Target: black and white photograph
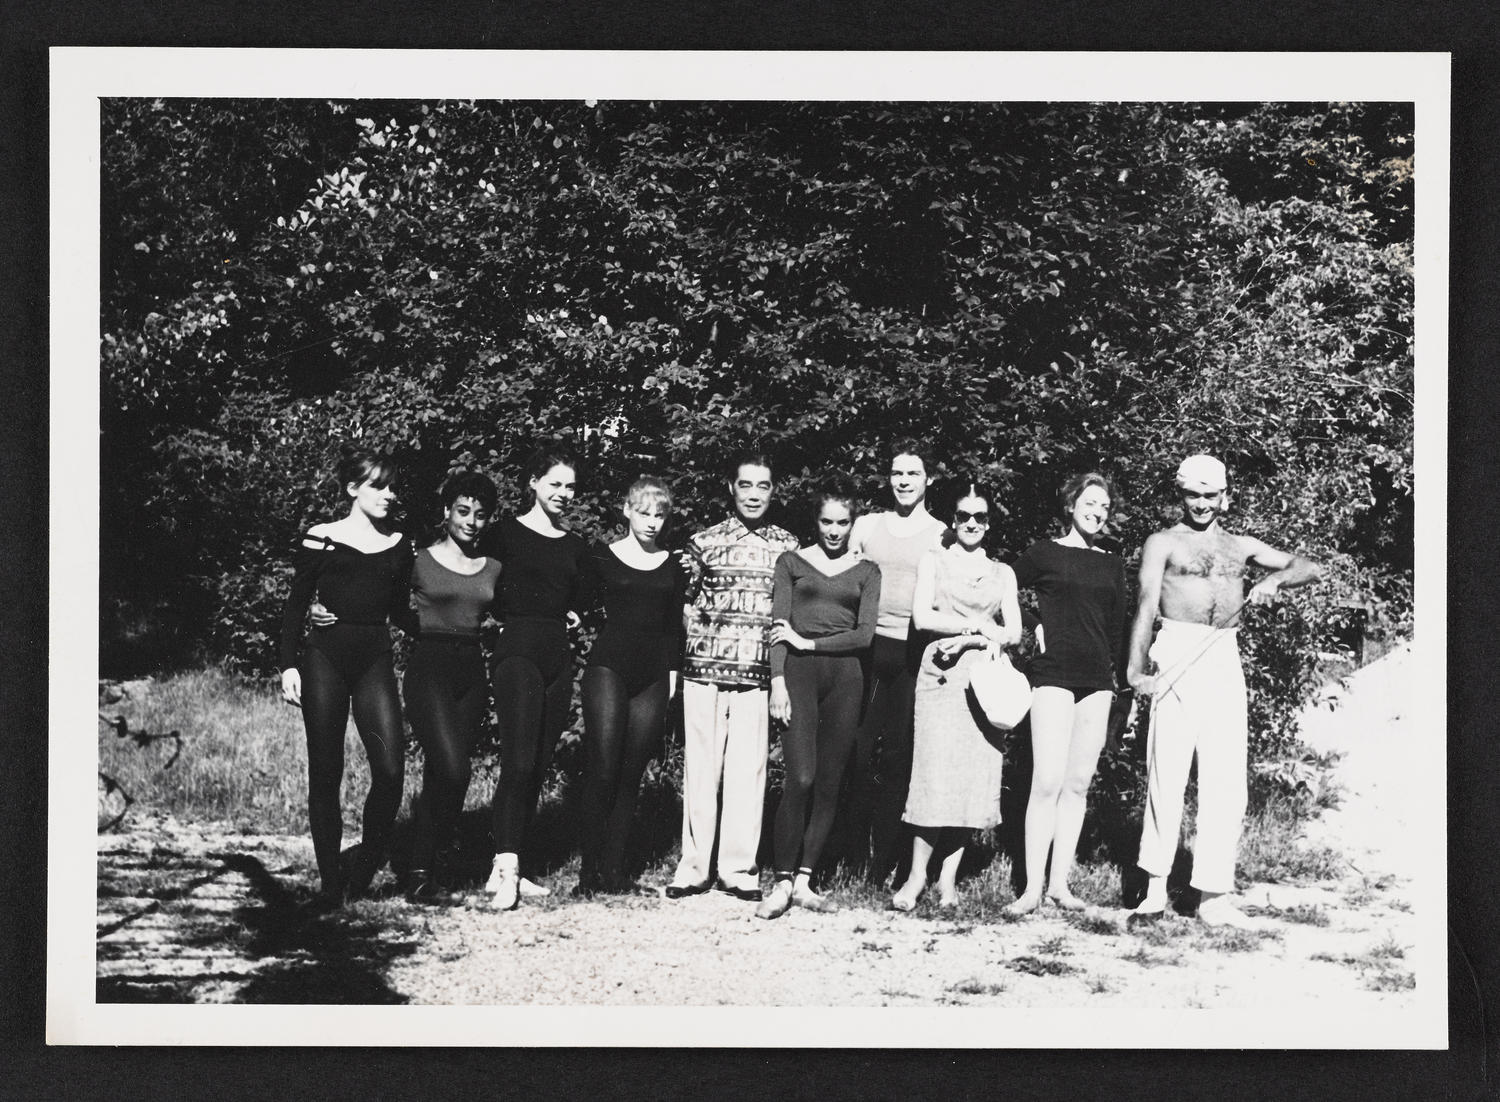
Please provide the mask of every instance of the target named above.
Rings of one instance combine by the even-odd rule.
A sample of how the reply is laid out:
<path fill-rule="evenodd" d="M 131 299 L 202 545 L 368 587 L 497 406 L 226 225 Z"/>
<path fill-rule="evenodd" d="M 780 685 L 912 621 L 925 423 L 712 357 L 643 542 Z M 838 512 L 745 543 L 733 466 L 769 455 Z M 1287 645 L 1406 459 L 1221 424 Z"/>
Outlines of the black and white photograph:
<path fill-rule="evenodd" d="M 1445 717 L 1418 690 L 1445 683 L 1448 71 L 1445 55 L 1022 55 L 581 54 L 57 49 L 52 66 L 52 383 L 53 501 L 48 1037 L 53 1043 L 1028 1047 L 1438 1048 L 1447 1044 Z M 80 743 L 85 693 L 96 697 L 96 743 Z"/>

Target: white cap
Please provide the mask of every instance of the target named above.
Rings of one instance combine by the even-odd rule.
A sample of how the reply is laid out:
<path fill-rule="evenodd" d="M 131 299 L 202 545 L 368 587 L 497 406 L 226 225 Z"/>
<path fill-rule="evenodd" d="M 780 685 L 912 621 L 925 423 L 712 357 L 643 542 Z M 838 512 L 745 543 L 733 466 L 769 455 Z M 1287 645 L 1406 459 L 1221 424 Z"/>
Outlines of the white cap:
<path fill-rule="evenodd" d="M 1207 493 L 1213 493 L 1224 490 L 1227 486 L 1227 474 L 1224 464 L 1219 460 L 1207 454 L 1197 454 L 1184 459 L 1180 464 L 1176 474 L 1177 485 L 1184 489 Z"/>

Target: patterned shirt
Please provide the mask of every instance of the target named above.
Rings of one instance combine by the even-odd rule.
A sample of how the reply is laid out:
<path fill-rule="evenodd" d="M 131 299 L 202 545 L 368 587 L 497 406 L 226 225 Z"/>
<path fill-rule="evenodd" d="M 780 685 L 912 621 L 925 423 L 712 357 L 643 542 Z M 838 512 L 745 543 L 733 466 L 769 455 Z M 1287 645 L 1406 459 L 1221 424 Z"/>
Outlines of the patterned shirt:
<path fill-rule="evenodd" d="M 766 688 L 769 684 L 768 632 L 771 621 L 772 593 L 775 565 L 781 553 L 797 548 L 797 538 L 779 526 L 767 524 L 751 531 L 737 515 L 690 538 L 684 559 L 689 574 L 685 597 L 689 605 L 684 673 L 685 678 L 736 688 Z"/>

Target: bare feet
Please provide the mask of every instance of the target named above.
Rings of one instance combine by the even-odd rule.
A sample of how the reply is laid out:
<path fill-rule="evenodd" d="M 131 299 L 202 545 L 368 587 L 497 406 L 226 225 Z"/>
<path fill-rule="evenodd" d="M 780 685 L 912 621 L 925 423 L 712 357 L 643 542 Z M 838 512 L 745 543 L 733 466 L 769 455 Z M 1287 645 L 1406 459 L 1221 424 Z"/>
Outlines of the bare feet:
<path fill-rule="evenodd" d="M 902 912 L 909 912 L 914 910 L 925 888 L 925 884 L 908 882 L 893 895 L 890 904 L 890 909 Z"/>
<path fill-rule="evenodd" d="M 1050 902 L 1062 909 L 1068 911 L 1084 911 L 1088 905 L 1065 887 L 1061 889 L 1049 891 L 1046 896 Z"/>
<path fill-rule="evenodd" d="M 1033 894 L 1024 893 L 1005 908 L 1006 915 L 1021 916 L 1035 912 L 1040 906 L 1042 898 L 1040 893 Z"/>
<path fill-rule="evenodd" d="M 1203 898 L 1198 909 L 1198 918 L 1207 925 L 1226 927 L 1251 931 L 1258 931 L 1267 928 L 1265 923 L 1238 910 L 1228 898 L 1222 895 Z"/>

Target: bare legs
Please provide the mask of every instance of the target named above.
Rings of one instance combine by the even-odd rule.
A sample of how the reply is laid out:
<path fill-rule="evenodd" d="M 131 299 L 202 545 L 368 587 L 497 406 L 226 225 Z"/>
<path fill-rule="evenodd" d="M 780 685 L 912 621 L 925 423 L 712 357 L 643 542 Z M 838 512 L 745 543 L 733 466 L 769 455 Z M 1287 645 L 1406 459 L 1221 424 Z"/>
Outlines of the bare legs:
<path fill-rule="evenodd" d="M 1069 890 L 1068 881 L 1086 809 L 1086 796 L 1105 740 L 1112 693 L 1102 689 L 1075 697 L 1075 690 L 1042 685 L 1034 690 L 1031 718 L 1033 758 L 1033 776 L 1025 822 L 1025 891 L 1008 909 L 1013 914 L 1027 914 L 1040 904 L 1049 850 L 1053 856 L 1045 894 L 1066 909 L 1082 909 L 1083 903 Z"/>
<path fill-rule="evenodd" d="M 927 886 L 927 872 L 933 857 L 940 860 L 938 883 L 940 907 L 952 907 L 957 903 L 956 878 L 962 856 L 968 828 L 940 827 L 913 827 L 913 842 L 911 868 L 906 880 L 892 898 L 891 906 L 898 911 L 911 911 Z"/>

